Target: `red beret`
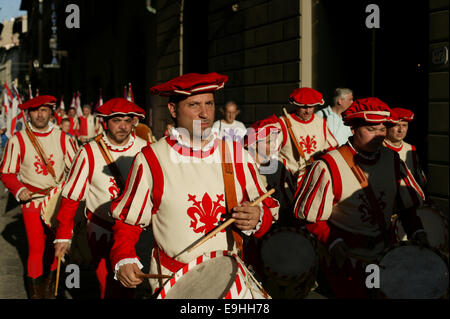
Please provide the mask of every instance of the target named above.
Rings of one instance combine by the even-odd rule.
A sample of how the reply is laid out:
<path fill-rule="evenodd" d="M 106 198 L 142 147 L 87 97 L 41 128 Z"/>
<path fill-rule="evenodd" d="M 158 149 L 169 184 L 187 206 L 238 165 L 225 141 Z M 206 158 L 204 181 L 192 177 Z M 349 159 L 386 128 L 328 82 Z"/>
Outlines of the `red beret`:
<path fill-rule="evenodd" d="M 151 94 L 158 94 L 162 96 L 182 95 L 187 96 L 199 93 L 207 93 L 222 89 L 228 80 L 228 76 L 219 74 L 215 72 L 206 74 L 190 73 L 175 78 L 163 84 L 157 85 L 149 89 Z"/>
<path fill-rule="evenodd" d="M 140 107 L 124 98 L 114 98 L 106 102 L 96 109 L 97 115 L 103 117 L 107 117 L 117 115 L 135 115 L 144 118 L 145 116 L 145 111 Z"/>
<path fill-rule="evenodd" d="M 290 94 L 289 98 L 289 102 L 298 106 L 308 106 L 323 105 L 324 103 L 323 97 L 321 93 L 311 88 L 304 87 L 302 88 L 293 89 L 295 90 Z"/>
<path fill-rule="evenodd" d="M 353 119 L 362 119 L 370 123 L 374 123 L 395 122 L 391 116 L 391 110 L 388 105 L 379 99 L 375 97 L 366 98 L 355 100 L 347 110 L 342 113 L 344 124 L 350 126 Z"/>
<path fill-rule="evenodd" d="M 414 113 L 410 110 L 402 108 L 392 108 L 391 111 L 391 116 L 392 116 L 394 120 L 401 121 L 401 120 L 405 121 L 410 122 L 412 121 L 414 117 Z"/>
<path fill-rule="evenodd" d="M 248 133 L 244 138 L 244 146 L 248 146 L 249 139 L 252 142 L 264 139 L 271 134 L 279 134 L 280 130 L 276 125 L 279 121 L 278 117 L 273 115 L 265 119 L 256 122 L 251 125 L 251 129 Z"/>
<path fill-rule="evenodd" d="M 41 95 L 27 101 L 24 103 L 19 105 L 19 109 L 25 110 L 33 108 L 37 108 L 41 106 L 48 106 L 51 108 L 55 107 L 57 99 L 54 97 L 50 95 Z"/>

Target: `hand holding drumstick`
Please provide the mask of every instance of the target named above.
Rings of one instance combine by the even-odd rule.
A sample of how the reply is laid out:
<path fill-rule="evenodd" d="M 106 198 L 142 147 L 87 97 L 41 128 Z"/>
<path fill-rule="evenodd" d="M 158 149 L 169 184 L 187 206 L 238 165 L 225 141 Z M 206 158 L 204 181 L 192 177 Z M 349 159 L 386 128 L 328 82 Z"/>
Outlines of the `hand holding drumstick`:
<path fill-rule="evenodd" d="M 212 231 L 196 244 L 187 251 L 190 252 L 208 240 L 213 237 L 219 232 L 234 222 L 237 228 L 241 230 L 251 230 L 257 225 L 259 221 L 260 209 L 257 205 L 275 192 L 275 189 L 272 189 L 266 193 L 253 202 L 245 202 L 240 206 L 233 208 L 233 212 L 232 217 Z"/>

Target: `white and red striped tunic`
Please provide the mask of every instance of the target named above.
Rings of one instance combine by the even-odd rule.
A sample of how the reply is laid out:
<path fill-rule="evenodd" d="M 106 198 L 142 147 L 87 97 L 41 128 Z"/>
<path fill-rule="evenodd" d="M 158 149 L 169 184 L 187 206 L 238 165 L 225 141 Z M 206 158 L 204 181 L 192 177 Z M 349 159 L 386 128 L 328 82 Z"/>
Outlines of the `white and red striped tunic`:
<path fill-rule="evenodd" d="M 114 218 L 118 219 L 115 227 L 121 228 L 115 235 L 115 245 L 111 254 L 113 266 L 122 259 L 135 258 L 134 244 L 138 237 L 131 241 L 133 232 L 139 233 L 136 228 L 145 228 L 151 225 L 155 240 L 165 255 L 182 263 L 187 263 L 203 253 L 216 250 L 232 250 L 234 243 L 230 246 L 225 230 L 191 252 L 185 252 L 188 247 L 218 225 L 226 213 L 226 209 L 221 160 L 220 139 L 215 139 L 212 146 L 208 151 L 202 150 L 195 151 L 189 147 L 183 146 L 169 136 L 145 148 L 136 157 L 128 177 L 126 188 L 122 196 L 113 202 L 111 211 Z M 234 156 L 234 174 L 237 203 L 254 200 L 266 192 L 257 169 L 249 159 L 249 155 L 239 143 L 227 142 L 228 149 Z M 263 201 L 259 227 L 253 236 L 262 236 L 278 217 L 279 203 L 270 197 Z M 149 272 L 157 273 L 156 262 L 153 255 Z M 165 268 L 163 263 L 163 273 L 171 273 L 170 269 Z"/>
<path fill-rule="evenodd" d="M 57 239 L 71 239 L 73 227 L 73 219 L 80 201 L 86 201 L 86 209 L 97 217 L 112 224 L 113 220 L 109 213 L 111 201 L 119 196 L 119 190 L 117 183 L 104 159 L 96 141 L 91 141 L 81 147 L 75 159 L 68 175 L 62 191 L 63 201 L 57 216 L 59 223 L 56 236 Z M 148 144 L 146 141 L 132 134 L 128 144 L 122 147 L 116 147 L 110 144 L 103 133 L 103 138 L 113 159 L 123 178 L 125 180 L 135 156 L 142 148 Z"/>
<path fill-rule="evenodd" d="M 27 188 L 33 192 L 56 186 L 55 180 L 47 169 L 25 131 L 23 130 L 18 132 L 9 140 L 1 163 L 0 170 L 2 176 L 2 180 L 12 195 L 17 197 L 22 189 Z M 42 133 L 34 131 L 35 135 L 47 157 L 48 161 L 52 164 L 57 179 L 64 177 L 63 174 L 68 171 L 75 156 L 77 150 L 77 146 L 71 138 L 63 132 L 55 127 L 51 127 L 48 132 Z M 42 197 L 33 201 L 41 202 Z"/>
<path fill-rule="evenodd" d="M 326 154 L 319 160 L 315 161 L 308 171 L 296 194 L 294 212 L 297 218 L 303 219 L 310 223 L 315 223 L 314 232 L 320 241 L 331 244 L 330 237 L 330 225 L 349 233 L 375 237 L 381 235 L 378 225 L 372 222 L 369 210 L 370 204 L 356 177 L 337 149 Z M 364 158 L 355 151 L 348 142 L 351 152 L 356 156 L 358 164 L 366 175 L 378 201 L 379 205 L 383 212 L 386 224 L 390 224 L 390 218 L 397 208 L 419 207 L 424 199 L 423 192 L 404 163 L 395 152 L 383 147 L 380 151 L 376 153 L 373 159 Z M 374 252 L 361 252 L 369 254 Z"/>
<path fill-rule="evenodd" d="M 385 139 L 384 142 L 384 146 L 388 147 L 399 154 L 400 159 L 404 161 L 416 180 L 423 188 L 426 184 L 426 177 L 420 166 L 419 162 L 419 158 L 415 146 L 410 144 L 403 141 L 399 147 L 392 145 L 389 141 Z"/>
<path fill-rule="evenodd" d="M 93 115 L 89 114 L 86 118 L 85 116 L 80 116 L 78 117 L 79 121 L 79 128 L 76 134 L 79 138 L 81 137 L 85 137 L 89 139 L 94 137 L 99 134 L 102 130 L 97 118 Z"/>

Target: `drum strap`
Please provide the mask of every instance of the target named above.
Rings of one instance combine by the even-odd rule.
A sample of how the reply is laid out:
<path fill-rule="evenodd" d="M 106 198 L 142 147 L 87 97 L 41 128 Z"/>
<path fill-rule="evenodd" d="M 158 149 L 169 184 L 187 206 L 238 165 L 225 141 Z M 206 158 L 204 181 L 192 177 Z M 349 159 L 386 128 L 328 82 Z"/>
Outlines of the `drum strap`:
<path fill-rule="evenodd" d="M 299 155 L 304 159 L 306 160 L 305 154 L 304 153 L 296 138 L 294 133 L 292 129 L 292 125 L 287 115 L 283 115 L 285 116 L 281 116 L 285 122 L 286 123 L 290 138 L 291 138 L 291 141 L 295 146 Z M 283 107 L 283 111 L 287 114 L 286 110 Z"/>
<path fill-rule="evenodd" d="M 222 150 L 221 154 L 222 158 L 222 171 L 224 180 L 225 192 L 225 196 L 228 214 L 231 215 L 231 211 L 234 207 L 238 206 L 235 189 L 234 173 L 233 166 L 233 160 L 231 159 L 229 151 L 225 141 L 222 139 Z M 236 231 L 232 227 L 232 234 L 235 241 L 238 252 L 242 259 L 243 253 L 243 240 L 241 235 Z"/>
<path fill-rule="evenodd" d="M 362 188 L 368 200 L 371 207 L 372 222 L 377 223 L 379 227 L 381 233 L 383 234 L 386 228 L 386 223 L 384 218 L 384 214 L 379 205 L 374 192 L 370 185 L 366 176 L 360 167 L 355 163 L 353 154 L 352 153 L 347 145 L 343 145 L 337 149 L 351 169 Z"/>
<path fill-rule="evenodd" d="M 124 190 L 125 186 L 125 184 L 122 176 L 119 169 L 113 159 L 107 147 L 103 141 L 102 138 L 103 134 L 99 134 L 93 139 L 95 140 L 104 159 L 108 167 L 112 173 L 117 183 L 117 185 L 120 191 L 120 193 Z"/>

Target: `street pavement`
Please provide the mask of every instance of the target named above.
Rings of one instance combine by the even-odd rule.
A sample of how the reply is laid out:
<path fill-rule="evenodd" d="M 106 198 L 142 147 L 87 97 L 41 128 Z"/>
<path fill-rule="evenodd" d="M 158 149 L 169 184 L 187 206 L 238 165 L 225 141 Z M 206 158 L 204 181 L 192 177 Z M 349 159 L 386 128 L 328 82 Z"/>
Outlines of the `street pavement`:
<path fill-rule="evenodd" d="M 5 191 L 4 185 L 0 181 L 0 299 L 28 299 L 25 280 L 28 249 L 24 224 L 19 205 L 16 201 L 9 193 Z M 58 295 L 58 299 L 99 299 L 99 288 L 94 269 L 90 262 L 90 254 L 86 238 L 85 228 L 83 223 L 79 223 L 78 226 L 74 231 L 78 239 L 73 241 L 71 254 L 66 257 L 66 264 L 62 264 L 61 269 L 61 274 Z M 148 272 L 148 266 L 150 258 L 150 250 L 152 246 L 152 235 L 150 231 L 144 231 L 142 236 L 136 247 L 138 254 L 144 266 L 144 271 Z M 80 287 L 69 289 L 65 287 L 65 282 L 66 276 L 71 274 L 71 271 L 66 274 L 65 269 L 68 263 L 78 265 L 80 270 Z M 150 292 L 148 282 L 145 282 L 138 287 L 136 294 L 137 298 L 142 299 L 149 298 Z"/>

